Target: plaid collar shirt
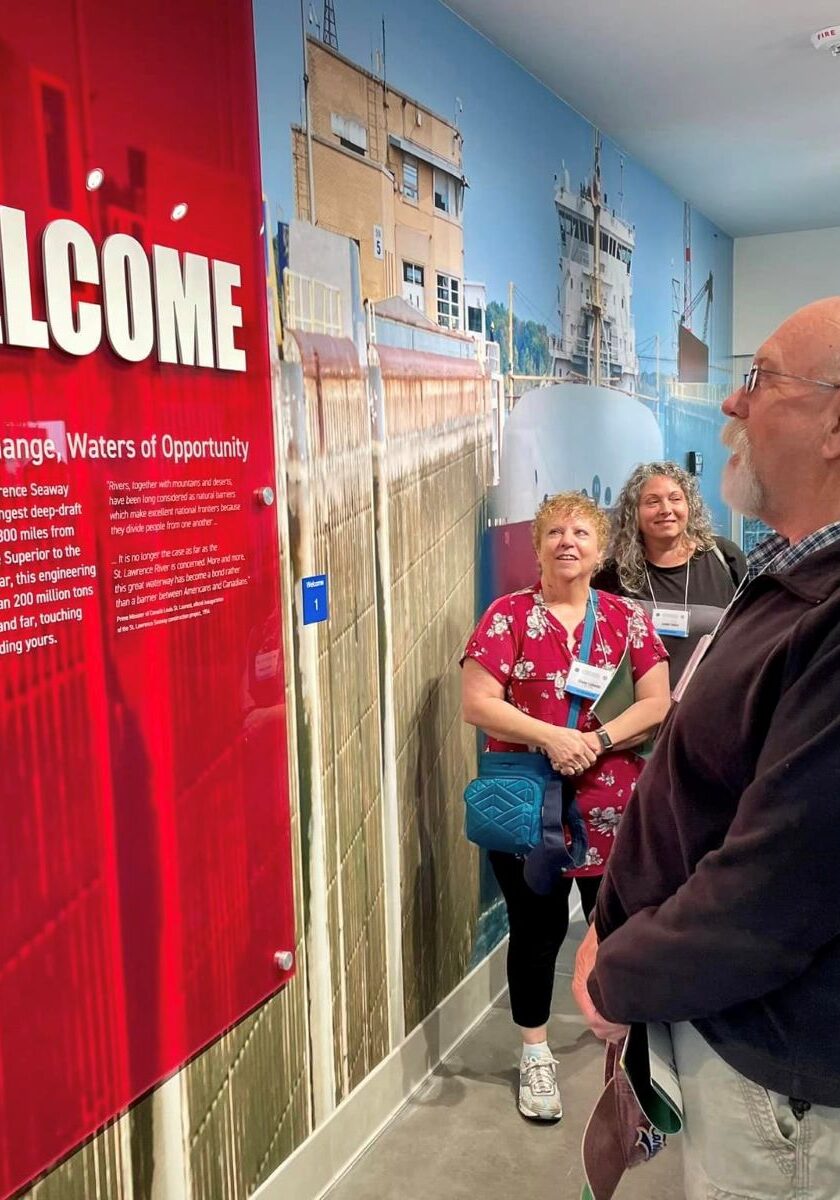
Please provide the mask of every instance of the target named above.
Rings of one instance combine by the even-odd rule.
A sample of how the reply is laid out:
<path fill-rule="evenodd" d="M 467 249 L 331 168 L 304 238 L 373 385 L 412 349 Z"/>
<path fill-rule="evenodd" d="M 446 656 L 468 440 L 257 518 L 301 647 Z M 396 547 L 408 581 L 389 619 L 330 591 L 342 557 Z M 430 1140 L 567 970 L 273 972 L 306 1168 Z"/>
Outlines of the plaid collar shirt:
<path fill-rule="evenodd" d="M 819 529 L 792 545 L 782 534 L 774 533 L 758 544 L 748 557 L 748 579 L 752 579 L 765 571 L 771 570 L 776 573 L 790 569 L 814 552 L 825 548 L 840 540 L 840 522 L 833 522 Z"/>

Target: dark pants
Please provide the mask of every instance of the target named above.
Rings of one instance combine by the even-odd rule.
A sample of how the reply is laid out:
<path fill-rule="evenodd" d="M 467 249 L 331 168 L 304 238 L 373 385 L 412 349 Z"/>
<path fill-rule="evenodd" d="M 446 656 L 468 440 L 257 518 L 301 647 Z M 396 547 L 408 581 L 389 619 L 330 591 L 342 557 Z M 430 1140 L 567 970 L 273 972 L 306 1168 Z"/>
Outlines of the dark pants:
<path fill-rule="evenodd" d="M 573 878 L 562 875 L 548 896 L 537 895 L 525 883 L 523 871 L 524 860 L 514 855 L 492 851 L 488 857 L 506 902 L 510 932 L 507 960 L 507 974 L 513 1020 L 520 1027 L 533 1028 L 546 1024 L 549 1018 L 556 960 L 569 925 L 569 899 Z M 577 878 L 584 915 L 588 919 L 595 905 L 601 876 Z"/>

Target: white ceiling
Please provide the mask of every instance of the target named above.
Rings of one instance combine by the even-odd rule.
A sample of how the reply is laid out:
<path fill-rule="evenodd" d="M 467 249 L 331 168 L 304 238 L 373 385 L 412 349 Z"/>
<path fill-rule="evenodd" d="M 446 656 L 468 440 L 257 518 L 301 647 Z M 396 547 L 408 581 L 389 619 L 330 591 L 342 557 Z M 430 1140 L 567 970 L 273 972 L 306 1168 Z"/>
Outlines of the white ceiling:
<path fill-rule="evenodd" d="M 513 58 L 732 236 L 840 226 L 840 58 L 811 46 L 810 34 L 840 20 L 840 0 L 592 0 L 446 0 L 450 8 Z"/>

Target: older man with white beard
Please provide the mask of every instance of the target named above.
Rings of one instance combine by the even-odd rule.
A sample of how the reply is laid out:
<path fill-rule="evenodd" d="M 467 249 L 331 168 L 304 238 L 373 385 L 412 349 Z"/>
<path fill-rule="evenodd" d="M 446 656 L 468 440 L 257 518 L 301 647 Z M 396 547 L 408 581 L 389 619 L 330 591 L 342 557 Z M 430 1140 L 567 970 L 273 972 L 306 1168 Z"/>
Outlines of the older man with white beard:
<path fill-rule="evenodd" d="M 669 1021 L 685 1109 L 685 1183 L 687 1200 L 837 1200 L 840 1195 L 840 296 L 809 305 L 795 313 L 763 344 L 743 385 L 724 402 L 724 442 L 732 451 L 722 485 L 727 502 L 778 531 L 751 555 L 748 577 L 701 656 L 697 653 L 625 816 L 604 878 L 590 936 L 600 944 L 582 1004 L 598 1034 L 610 1037 L 621 1031 L 610 1023 Z"/>

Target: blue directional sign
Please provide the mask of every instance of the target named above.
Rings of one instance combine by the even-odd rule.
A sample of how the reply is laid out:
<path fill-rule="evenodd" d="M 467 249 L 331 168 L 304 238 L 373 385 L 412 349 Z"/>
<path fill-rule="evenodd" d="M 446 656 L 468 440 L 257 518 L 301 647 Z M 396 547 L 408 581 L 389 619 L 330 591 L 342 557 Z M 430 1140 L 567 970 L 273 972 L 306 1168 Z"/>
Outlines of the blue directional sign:
<path fill-rule="evenodd" d="M 301 582 L 303 607 L 303 623 L 308 624 L 320 622 L 327 620 L 329 615 L 329 595 L 327 574 L 304 577 Z"/>

